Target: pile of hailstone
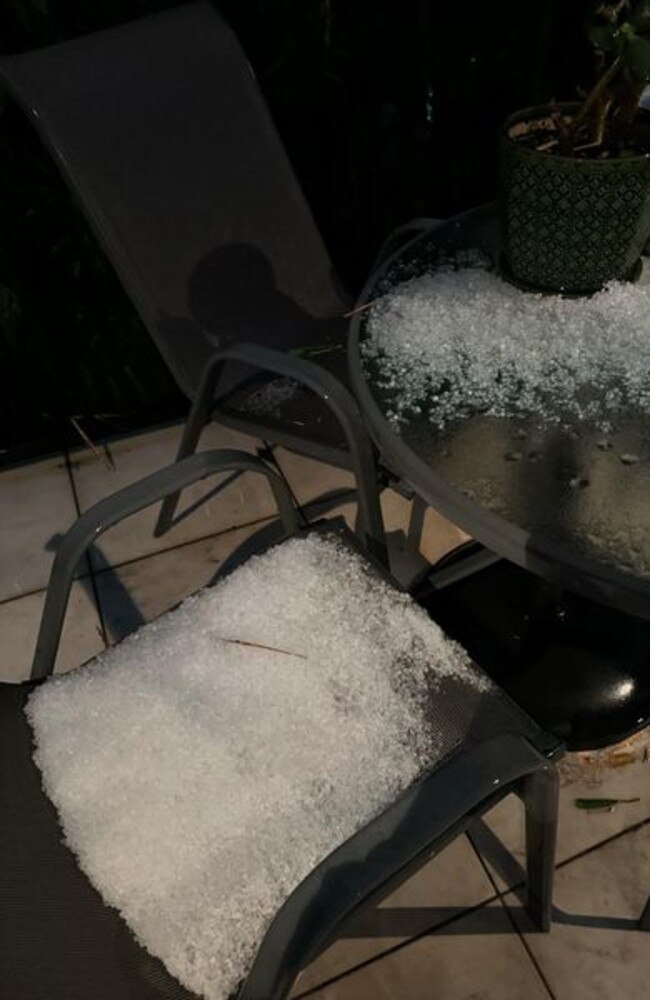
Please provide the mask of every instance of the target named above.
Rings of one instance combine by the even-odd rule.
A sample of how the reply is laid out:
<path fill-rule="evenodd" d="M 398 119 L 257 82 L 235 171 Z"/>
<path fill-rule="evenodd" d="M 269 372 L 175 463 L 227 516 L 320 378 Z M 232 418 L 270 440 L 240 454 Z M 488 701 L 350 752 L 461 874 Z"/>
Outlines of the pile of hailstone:
<path fill-rule="evenodd" d="M 392 801 L 438 758 L 449 741 L 432 725 L 428 708 L 431 691 L 445 679 L 489 691 L 490 683 L 413 601 L 370 573 L 360 558 L 336 541 L 315 535 L 291 540 L 247 562 L 227 578 L 139 630 L 83 668 L 47 682 L 32 693 L 27 706 L 45 789 L 57 808 L 67 844 L 104 900 L 119 910 L 141 943 L 187 988 L 211 1000 L 227 1000 L 245 976 L 271 918 L 293 890 L 319 862 Z"/>
<path fill-rule="evenodd" d="M 426 274 L 404 282 L 375 303 L 368 318 L 364 355 L 378 384 L 389 392 L 391 418 L 397 422 L 423 412 L 438 428 L 478 412 L 497 417 L 537 415 L 551 421 L 587 420 L 604 430 L 611 430 L 611 418 L 617 410 L 629 407 L 650 411 L 650 289 L 644 284 L 611 283 L 589 298 L 566 298 L 520 291 L 493 273 L 477 267 Z"/>

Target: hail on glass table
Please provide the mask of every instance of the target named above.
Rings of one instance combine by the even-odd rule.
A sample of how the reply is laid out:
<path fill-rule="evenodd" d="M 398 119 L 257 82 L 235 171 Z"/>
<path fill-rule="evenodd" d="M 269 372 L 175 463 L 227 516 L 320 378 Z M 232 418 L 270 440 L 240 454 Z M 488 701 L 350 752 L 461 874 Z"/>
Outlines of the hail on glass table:
<path fill-rule="evenodd" d="M 594 296 L 574 298 L 523 291 L 503 280 L 498 220 L 490 205 L 424 231 L 387 259 L 368 280 L 352 320 L 349 350 L 350 377 L 365 418 L 386 464 L 430 504 L 440 510 L 494 552 L 566 587 L 650 619 L 650 260 L 636 283 L 612 283 Z"/>

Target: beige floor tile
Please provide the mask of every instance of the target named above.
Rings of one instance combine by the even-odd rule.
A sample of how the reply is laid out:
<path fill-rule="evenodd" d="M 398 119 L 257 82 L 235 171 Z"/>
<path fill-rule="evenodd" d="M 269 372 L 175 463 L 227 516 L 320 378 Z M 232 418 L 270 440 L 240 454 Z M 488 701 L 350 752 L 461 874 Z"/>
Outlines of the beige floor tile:
<path fill-rule="evenodd" d="M 272 495 L 266 481 L 259 475 L 245 473 L 161 538 L 153 538 L 153 528 L 158 514 L 158 504 L 136 514 L 107 531 L 99 542 L 99 549 L 108 565 L 113 565 L 166 549 L 174 545 L 228 530 L 272 515 L 275 511 Z M 113 444 L 109 447 L 116 467 L 113 472 L 90 451 L 75 453 L 71 458 L 81 509 L 85 510 L 101 498 L 173 462 L 181 431 L 179 425 L 128 438 Z M 235 449 L 253 452 L 258 444 L 254 439 L 211 423 L 201 436 L 200 451 L 212 448 Z M 214 489 L 226 476 L 211 478 L 184 491 L 181 501 L 181 510 Z"/>
<path fill-rule="evenodd" d="M 117 569 L 96 573 L 96 582 L 104 620 L 110 641 L 117 641 L 143 624 L 167 610 L 209 583 L 224 560 L 238 547 L 260 529 L 259 525 L 238 529 L 191 543 L 126 564 Z"/>
<path fill-rule="evenodd" d="M 498 901 L 460 919 L 448 927 L 420 939 L 342 978 L 312 995 L 319 1000 L 525 1000 L 550 1000 L 549 995 L 519 937 L 514 931 L 502 905 Z"/>
<path fill-rule="evenodd" d="M 275 459 L 285 475 L 298 502 L 302 504 L 311 501 L 332 490 L 354 487 L 354 478 L 351 472 L 327 464 L 289 451 L 279 447 L 274 450 Z"/>
<path fill-rule="evenodd" d="M 381 495 L 380 500 L 385 530 L 389 532 L 394 531 L 408 531 L 411 507 L 411 502 L 390 489 L 385 489 Z M 354 528 L 357 515 L 357 505 L 356 500 L 336 506 L 324 516 L 330 517 L 342 515 L 350 527 Z"/>
<path fill-rule="evenodd" d="M 407 551 L 416 547 L 423 559 L 422 565 L 435 562 L 448 551 L 467 539 L 467 535 L 441 515 L 428 508 L 421 519 L 414 504 L 392 489 L 388 488 L 383 490 L 380 500 L 386 533 L 402 532 L 404 536 L 402 544 Z M 342 513 L 350 527 L 354 527 L 357 508 L 356 503 L 348 503 L 335 508 L 328 516 Z"/>
<path fill-rule="evenodd" d="M 476 905 L 492 896 L 493 889 L 466 837 L 460 837 L 391 895 L 379 906 L 358 920 L 347 936 L 337 941 L 305 971 L 295 989 L 296 994 L 312 989 L 399 944 L 438 925 L 467 907 Z"/>
<path fill-rule="evenodd" d="M 425 515 L 420 544 L 420 552 L 427 561 L 433 564 L 449 551 L 470 538 L 466 533 L 435 510 L 428 508 Z"/>
<path fill-rule="evenodd" d="M 385 529 L 387 532 L 396 531 L 402 531 L 406 534 L 409 529 L 413 505 L 412 501 L 408 500 L 392 489 L 388 488 L 382 491 L 380 499 Z"/>
<path fill-rule="evenodd" d="M 47 584 L 52 555 L 48 546 L 52 538 L 68 528 L 76 516 L 73 494 L 63 456 L 4 471 L 0 476 L 0 600 L 37 590 Z"/>
<path fill-rule="evenodd" d="M 549 935 L 527 933 L 527 941 L 557 1000 L 618 1000 L 629 997 L 646 998 L 650 991 L 650 936 L 632 929 L 650 890 L 650 826 L 628 834 L 558 869 L 556 878 L 555 901 L 558 911 Z M 506 901 L 523 930 L 529 926 L 514 895 L 509 895 Z"/>
<path fill-rule="evenodd" d="M 601 842 L 650 816 L 650 764 L 640 761 L 610 771 L 602 782 L 596 785 L 583 781 L 563 784 L 560 795 L 560 818 L 559 822 L 557 860 L 561 862 Z M 519 882 L 517 867 L 523 868 L 525 862 L 524 843 L 524 817 L 521 802 L 514 796 L 509 796 L 486 816 L 485 822 L 517 862 L 512 871 L 493 864 L 496 856 L 492 846 L 488 843 L 482 853 L 501 890 Z M 574 800 L 581 797 L 640 798 L 638 803 L 620 804 L 611 812 L 586 812 L 575 807 Z M 479 847 L 483 841 L 479 836 L 476 842 Z"/>
<path fill-rule="evenodd" d="M 278 447 L 274 454 L 300 503 L 307 502 L 330 490 L 354 487 L 354 479 L 351 473 L 302 456 L 297 455 Z M 470 537 L 433 509 L 427 509 L 418 532 L 420 552 L 428 562 L 434 562 L 451 549 Z M 393 490 L 387 489 L 382 492 L 382 507 L 387 531 L 408 530 L 413 504 Z"/>
<path fill-rule="evenodd" d="M 41 591 L 0 605 L 0 681 L 16 682 L 28 679 L 45 596 Z M 75 581 L 72 589 L 58 657 L 56 663 L 56 672 L 62 672 L 78 666 L 102 650 L 104 646 L 100 633 L 100 623 L 94 601 L 84 584 Z"/>

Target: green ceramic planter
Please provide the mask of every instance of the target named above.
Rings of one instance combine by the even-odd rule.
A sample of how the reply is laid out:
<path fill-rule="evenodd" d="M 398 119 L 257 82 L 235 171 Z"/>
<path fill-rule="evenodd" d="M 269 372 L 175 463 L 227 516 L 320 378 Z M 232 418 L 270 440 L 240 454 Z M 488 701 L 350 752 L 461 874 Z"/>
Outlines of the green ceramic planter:
<path fill-rule="evenodd" d="M 650 234 L 650 154 L 610 160 L 585 160 L 539 152 L 524 147 L 508 136 L 509 129 L 516 123 L 544 117 L 551 111 L 548 105 L 520 110 L 507 120 L 501 139 L 500 158 L 500 206 L 506 268 L 516 282 L 539 289 L 574 294 L 591 294 L 613 278 L 624 279 L 633 273 L 643 247 Z M 558 107 L 571 112 L 577 105 L 565 104 Z"/>

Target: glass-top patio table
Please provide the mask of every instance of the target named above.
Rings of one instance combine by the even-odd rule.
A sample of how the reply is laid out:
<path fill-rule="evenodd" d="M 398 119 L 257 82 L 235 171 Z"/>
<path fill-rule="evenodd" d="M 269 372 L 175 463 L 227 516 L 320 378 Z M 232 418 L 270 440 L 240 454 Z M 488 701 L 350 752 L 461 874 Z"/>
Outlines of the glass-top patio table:
<path fill-rule="evenodd" d="M 540 414 L 497 417 L 478 412 L 438 428 L 427 404 L 420 413 L 408 412 L 398 425 L 393 418 L 400 381 L 389 389 L 381 375 L 381 361 L 363 356 L 372 306 L 355 311 L 350 328 L 349 359 L 351 383 L 385 466 L 408 483 L 425 502 L 440 511 L 493 552 L 560 585 L 650 620 L 650 413 L 629 405 L 614 414 L 608 434 L 593 422 L 576 418 L 568 422 L 546 422 Z M 493 207 L 486 206 L 421 232 L 386 259 L 371 276 L 356 306 L 365 307 L 404 280 L 454 264 L 470 250 L 477 251 L 488 266 L 499 267 L 501 255 L 498 221 Z M 434 306 L 430 335 L 436 335 Z"/>

